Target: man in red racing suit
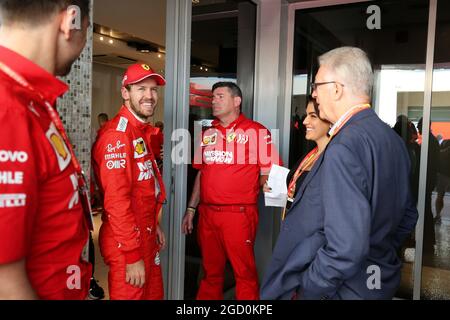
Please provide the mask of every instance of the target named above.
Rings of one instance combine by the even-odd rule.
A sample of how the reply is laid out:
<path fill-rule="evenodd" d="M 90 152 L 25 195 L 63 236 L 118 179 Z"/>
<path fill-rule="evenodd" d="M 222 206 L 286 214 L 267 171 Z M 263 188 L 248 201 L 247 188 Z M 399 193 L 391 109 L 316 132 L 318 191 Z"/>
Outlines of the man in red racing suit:
<path fill-rule="evenodd" d="M 89 23 L 89 0 L 73 0 L 71 6 L 64 0 L 44 0 L 36 1 L 10 0 L 0 2 L 1 23 L 0 30 L 0 300 L 22 300 L 33 299 L 56 300 L 85 300 L 88 294 L 91 266 L 88 260 L 88 240 L 89 212 L 83 210 L 83 194 L 78 190 L 82 186 L 81 167 L 75 155 L 63 124 L 55 107 L 57 99 L 68 90 L 68 86 L 55 77 L 68 75 L 73 63 L 84 47 Z M 82 19 L 82 27 L 78 29 L 71 28 L 71 21 Z"/>
<path fill-rule="evenodd" d="M 104 201 L 103 225 L 101 226 L 99 238 L 101 252 L 106 264 L 110 267 L 109 274 L 109 288 L 110 298 L 114 300 L 138 300 L 163 299 L 164 294 L 159 252 L 165 245 L 165 236 L 159 226 L 159 218 L 165 196 L 163 182 L 151 149 L 150 137 L 154 134 L 155 128 L 150 125 L 148 121 L 153 114 L 157 101 L 157 87 L 165 84 L 164 78 L 153 72 L 149 66 L 144 64 L 135 64 L 128 69 L 124 77 L 122 91 L 124 103 L 117 116 L 102 128 L 93 147 L 93 162 L 94 170 Z"/>

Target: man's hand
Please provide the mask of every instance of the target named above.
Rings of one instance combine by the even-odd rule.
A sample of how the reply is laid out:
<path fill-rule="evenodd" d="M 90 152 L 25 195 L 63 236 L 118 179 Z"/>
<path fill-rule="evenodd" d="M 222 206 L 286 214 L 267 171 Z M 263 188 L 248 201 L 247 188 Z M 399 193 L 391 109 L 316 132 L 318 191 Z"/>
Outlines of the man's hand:
<path fill-rule="evenodd" d="M 194 213 L 193 213 L 190 211 L 186 211 L 185 215 L 182 222 L 182 232 L 185 234 L 191 234 L 193 230 L 193 223 Z"/>
<path fill-rule="evenodd" d="M 272 192 L 272 188 L 270 188 L 266 181 L 263 187 L 263 192 L 266 193 L 270 193 Z"/>
<path fill-rule="evenodd" d="M 126 265 L 126 283 L 128 283 L 132 286 L 137 288 L 141 288 L 144 286 L 145 282 L 145 265 L 143 260 L 141 259 L 135 263 Z"/>
<path fill-rule="evenodd" d="M 160 250 L 164 250 L 166 247 L 166 240 L 165 235 L 163 231 L 160 227 L 159 224 L 156 229 L 156 232 L 157 242 L 160 247 Z"/>

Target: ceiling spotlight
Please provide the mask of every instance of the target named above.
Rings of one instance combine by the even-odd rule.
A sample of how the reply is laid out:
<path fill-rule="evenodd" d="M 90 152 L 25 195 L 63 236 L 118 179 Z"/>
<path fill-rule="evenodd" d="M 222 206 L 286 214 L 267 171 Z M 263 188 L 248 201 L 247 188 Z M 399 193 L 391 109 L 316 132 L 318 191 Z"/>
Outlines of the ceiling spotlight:
<path fill-rule="evenodd" d="M 200 70 L 203 70 L 203 67 L 201 65 Z"/>
<path fill-rule="evenodd" d="M 142 49 L 141 52 L 144 53 L 150 53 L 150 50 L 144 49 Z"/>
<path fill-rule="evenodd" d="M 205 68 L 205 71 L 208 71 L 208 68 Z"/>
<path fill-rule="evenodd" d="M 99 41 L 104 41 L 104 37 L 102 36 L 101 35 L 99 39 L 101 40 Z"/>
<path fill-rule="evenodd" d="M 162 58 L 162 54 L 158 54 L 158 58 Z"/>
<path fill-rule="evenodd" d="M 109 41 L 110 44 L 113 44 L 114 42 L 111 38 Z"/>

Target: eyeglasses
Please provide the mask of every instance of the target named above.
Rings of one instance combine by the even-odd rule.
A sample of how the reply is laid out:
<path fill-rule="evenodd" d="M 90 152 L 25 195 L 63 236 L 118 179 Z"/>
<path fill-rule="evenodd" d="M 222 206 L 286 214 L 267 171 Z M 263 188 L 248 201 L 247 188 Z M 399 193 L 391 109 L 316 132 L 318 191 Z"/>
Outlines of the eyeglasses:
<path fill-rule="evenodd" d="M 312 82 L 311 85 L 311 91 L 315 91 L 316 90 L 318 86 L 328 84 L 335 83 L 340 84 L 343 88 L 344 86 L 345 85 L 341 83 L 336 81 L 330 81 L 328 82 Z"/>

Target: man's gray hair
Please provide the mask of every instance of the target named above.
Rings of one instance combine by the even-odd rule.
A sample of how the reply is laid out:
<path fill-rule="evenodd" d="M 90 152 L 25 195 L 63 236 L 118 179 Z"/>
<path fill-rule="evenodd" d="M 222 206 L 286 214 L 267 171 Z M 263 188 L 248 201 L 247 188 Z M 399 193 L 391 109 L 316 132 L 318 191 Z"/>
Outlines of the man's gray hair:
<path fill-rule="evenodd" d="M 349 88 L 356 95 L 365 95 L 370 98 L 372 94 L 372 89 L 374 81 L 372 66 L 366 53 L 361 49 L 354 47 L 341 47 L 332 50 L 320 56 L 319 61 L 320 66 L 325 66 L 331 69 L 340 79 L 343 82 L 344 86 Z"/>

